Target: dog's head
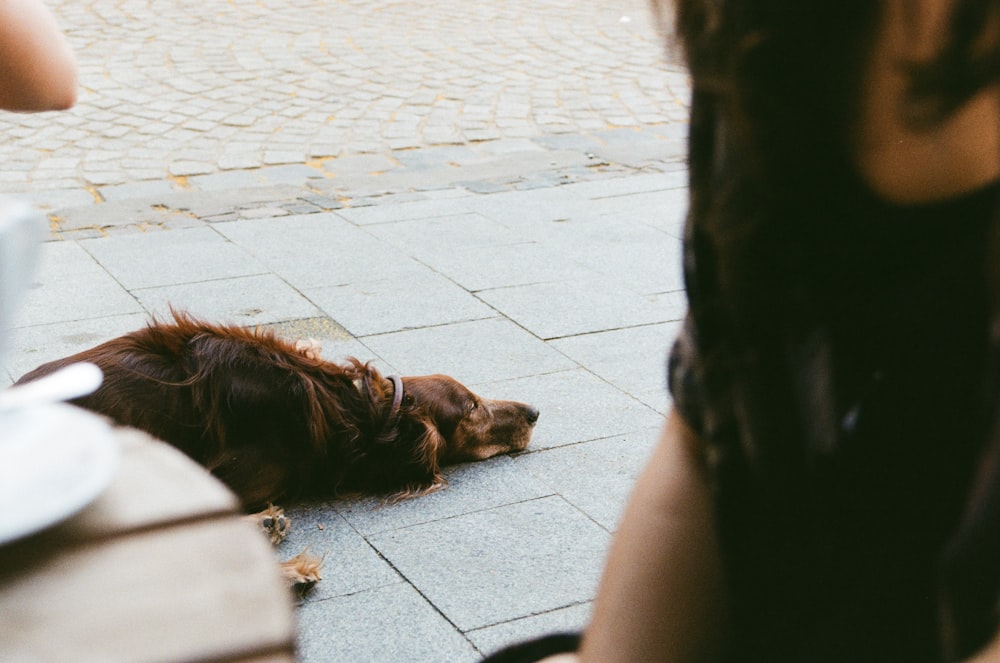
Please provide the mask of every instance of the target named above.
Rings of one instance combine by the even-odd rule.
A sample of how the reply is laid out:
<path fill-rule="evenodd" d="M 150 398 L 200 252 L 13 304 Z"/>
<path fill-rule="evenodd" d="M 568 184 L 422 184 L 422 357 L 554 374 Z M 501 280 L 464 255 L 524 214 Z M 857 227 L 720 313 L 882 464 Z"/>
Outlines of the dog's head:
<path fill-rule="evenodd" d="M 352 465 L 350 474 L 342 478 L 345 491 L 359 490 L 363 492 L 399 490 L 391 500 L 426 494 L 446 485 L 440 469 L 445 464 L 482 460 L 498 455 L 522 450 L 527 447 L 540 412 L 532 406 L 514 401 L 483 399 L 454 379 L 444 375 L 434 375 L 398 378 L 382 376 L 377 370 L 354 360 L 359 373 L 359 388 L 371 410 L 371 416 L 364 418 L 376 424 L 375 430 L 359 434 L 358 439 L 368 439 L 367 443 L 347 453 Z"/>
<path fill-rule="evenodd" d="M 436 456 L 441 464 L 483 460 L 498 455 L 522 450 L 527 447 L 540 412 L 528 404 L 513 401 L 486 399 L 479 396 L 453 378 L 445 375 L 403 377 L 403 403 L 410 402 L 424 412 L 443 441 Z"/>

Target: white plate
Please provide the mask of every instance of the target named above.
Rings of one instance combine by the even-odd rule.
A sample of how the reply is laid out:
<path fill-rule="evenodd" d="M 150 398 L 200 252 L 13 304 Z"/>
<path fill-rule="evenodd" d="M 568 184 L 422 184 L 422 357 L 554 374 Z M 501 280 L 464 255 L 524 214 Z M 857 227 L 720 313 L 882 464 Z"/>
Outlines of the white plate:
<path fill-rule="evenodd" d="M 75 407 L 60 403 L 28 407 L 0 412 L 0 545 L 16 540 L 54 525 L 77 513 L 97 498 L 113 479 L 119 460 L 118 446 L 111 427 L 102 418 Z"/>

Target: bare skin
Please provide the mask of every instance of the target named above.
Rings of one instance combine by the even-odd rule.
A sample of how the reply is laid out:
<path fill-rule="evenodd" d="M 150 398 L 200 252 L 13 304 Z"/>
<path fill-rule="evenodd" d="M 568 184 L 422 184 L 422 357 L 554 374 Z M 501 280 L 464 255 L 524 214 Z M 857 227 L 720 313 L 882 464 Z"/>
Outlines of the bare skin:
<path fill-rule="evenodd" d="M 67 41 L 57 25 L 53 16 L 39 0 L 0 0 L 0 108 L 17 112 L 64 110 L 73 106 L 77 98 L 77 70 L 76 61 Z"/>
<path fill-rule="evenodd" d="M 856 132 L 856 152 L 859 169 L 874 190 L 888 200 L 899 203 L 921 203 L 947 199 L 980 188 L 1000 177 L 1000 83 L 986 88 L 945 121 L 928 129 L 920 130 L 907 126 L 898 113 L 904 98 L 906 80 L 900 63 L 926 61 L 934 56 L 941 44 L 943 20 L 952 0 L 886 0 L 883 32 L 876 43 L 867 76 L 859 126 Z"/>
<path fill-rule="evenodd" d="M 676 413 L 670 414 L 650 462 L 637 483 L 610 552 L 592 622 L 584 637 L 580 660 L 606 663 L 651 661 L 668 662 L 715 660 L 725 627 L 725 609 L 722 568 L 709 485 L 697 451 L 699 440 Z"/>

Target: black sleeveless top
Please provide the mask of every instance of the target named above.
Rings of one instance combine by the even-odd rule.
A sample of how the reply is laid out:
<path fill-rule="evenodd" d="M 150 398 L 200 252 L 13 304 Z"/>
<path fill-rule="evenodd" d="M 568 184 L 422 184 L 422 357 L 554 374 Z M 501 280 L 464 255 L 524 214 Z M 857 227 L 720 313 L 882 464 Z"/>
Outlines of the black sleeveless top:
<path fill-rule="evenodd" d="M 990 343 L 989 248 L 1000 228 L 1000 182 L 955 200 L 922 206 L 895 206 L 882 202 L 856 182 L 844 191 L 853 214 L 839 216 L 837 227 L 810 246 L 808 295 L 824 303 L 802 328 L 789 334 L 776 323 L 779 351 L 769 368 L 770 381 L 754 381 L 753 370 L 704 370 L 719 331 L 701 332 L 715 323 L 703 298 L 718 294 L 690 286 L 691 310 L 672 351 L 668 378 L 678 412 L 702 436 L 715 483 L 717 512 L 732 609 L 729 661 L 941 661 L 969 655 L 988 641 L 1000 623 L 996 611 L 1000 595 L 1000 557 L 997 542 L 987 541 L 1000 525 L 969 514 L 986 503 L 972 491 L 1000 493 L 1000 472 L 983 480 L 996 433 Z M 772 437 L 754 410 L 761 389 L 775 388 L 777 404 L 763 418 L 788 418 L 790 435 Z M 688 233 L 685 262 L 689 286 L 703 280 L 701 272 L 717 268 Z"/>

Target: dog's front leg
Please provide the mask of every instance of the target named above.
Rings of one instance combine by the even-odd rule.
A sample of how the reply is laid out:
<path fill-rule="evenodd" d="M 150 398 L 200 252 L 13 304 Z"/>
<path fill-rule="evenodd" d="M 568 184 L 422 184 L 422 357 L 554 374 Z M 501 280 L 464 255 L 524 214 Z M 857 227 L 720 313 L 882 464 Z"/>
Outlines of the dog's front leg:
<path fill-rule="evenodd" d="M 309 554 L 307 549 L 296 556 L 281 563 L 281 571 L 292 587 L 301 593 L 307 591 L 321 579 L 320 572 L 322 568 L 323 560 Z"/>
<path fill-rule="evenodd" d="M 283 509 L 269 504 L 268 509 L 246 516 L 250 519 L 261 529 L 273 545 L 277 545 L 286 538 L 291 526 L 291 522 L 284 514 Z"/>

